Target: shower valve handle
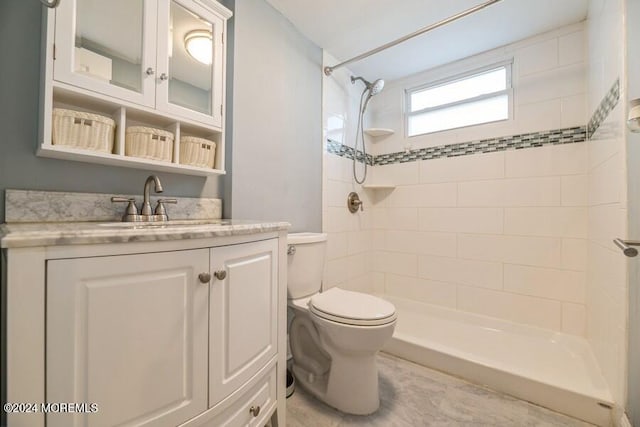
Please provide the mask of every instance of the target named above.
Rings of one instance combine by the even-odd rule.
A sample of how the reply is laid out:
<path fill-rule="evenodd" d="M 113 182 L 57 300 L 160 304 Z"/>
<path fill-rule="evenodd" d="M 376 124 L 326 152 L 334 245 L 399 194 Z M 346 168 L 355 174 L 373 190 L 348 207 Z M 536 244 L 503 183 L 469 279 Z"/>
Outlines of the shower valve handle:
<path fill-rule="evenodd" d="M 348 195 L 347 202 L 347 206 L 349 210 L 352 213 L 356 213 L 360 208 L 360 212 L 364 210 L 363 203 L 359 198 L 358 194 L 356 192 L 352 192 Z"/>

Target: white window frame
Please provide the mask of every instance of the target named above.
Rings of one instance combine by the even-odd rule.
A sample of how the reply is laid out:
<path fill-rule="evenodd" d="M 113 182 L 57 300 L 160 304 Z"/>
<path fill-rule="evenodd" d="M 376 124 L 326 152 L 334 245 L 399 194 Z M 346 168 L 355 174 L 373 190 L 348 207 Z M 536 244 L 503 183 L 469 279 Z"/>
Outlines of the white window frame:
<path fill-rule="evenodd" d="M 431 134 L 452 131 L 459 129 L 486 125 L 486 124 L 509 121 L 513 119 L 513 85 L 512 72 L 513 58 L 502 62 L 495 63 L 479 68 L 449 77 L 428 82 L 420 85 L 405 89 L 405 101 L 404 105 L 405 109 L 404 118 L 405 136 L 408 138 L 418 137 Z M 464 126 L 417 134 L 413 135 L 409 135 L 409 121 L 410 117 L 422 114 L 426 112 L 435 111 L 448 108 L 453 106 L 476 102 L 506 94 L 508 97 L 508 117 L 504 119 Z M 419 110 L 411 111 L 411 95 L 416 92 L 452 83 L 502 67 L 506 68 L 506 89 L 504 90 L 481 95 L 433 107 L 429 107 Z"/>

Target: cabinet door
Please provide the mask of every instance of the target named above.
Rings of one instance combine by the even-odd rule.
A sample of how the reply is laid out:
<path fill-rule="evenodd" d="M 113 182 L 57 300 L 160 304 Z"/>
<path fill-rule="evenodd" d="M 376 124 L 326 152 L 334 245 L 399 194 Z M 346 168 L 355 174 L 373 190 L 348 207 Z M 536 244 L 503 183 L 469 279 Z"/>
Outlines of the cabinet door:
<path fill-rule="evenodd" d="M 165 0 L 158 3 L 158 68 L 161 78 L 157 90 L 157 108 L 174 115 L 220 127 L 222 122 L 222 101 L 224 60 L 222 39 L 224 31 L 225 20 L 215 14 L 213 8 L 208 7 L 209 0 L 196 2 L 188 0 Z"/>
<path fill-rule="evenodd" d="M 255 375 L 277 352 L 277 239 L 215 248 L 211 249 L 211 267 L 213 272 L 210 299 L 210 383 L 209 406 L 212 407 Z"/>
<path fill-rule="evenodd" d="M 157 0 L 63 0 L 56 10 L 54 80 L 59 81 L 112 97 L 133 102 L 150 107 L 155 106 L 156 66 L 157 7 Z"/>
<path fill-rule="evenodd" d="M 59 260 L 48 261 L 47 268 L 46 393 L 48 402 L 96 403 L 99 411 L 93 413 L 47 414 L 47 426 L 101 426 L 132 425 L 175 426 L 207 409 L 208 284 L 201 284 L 197 275 L 209 271 L 209 249 L 160 253 Z"/>

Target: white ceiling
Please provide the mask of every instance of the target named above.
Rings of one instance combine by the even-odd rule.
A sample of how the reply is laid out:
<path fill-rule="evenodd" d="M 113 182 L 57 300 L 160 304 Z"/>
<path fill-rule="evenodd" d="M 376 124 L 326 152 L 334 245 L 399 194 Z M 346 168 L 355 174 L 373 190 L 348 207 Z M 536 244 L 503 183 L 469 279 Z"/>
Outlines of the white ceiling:
<path fill-rule="evenodd" d="M 354 73 L 372 79 L 381 78 L 392 80 L 504 45 L 566 25 L 584 20 L 587 16 L 588 0 L 504 0 L 476 13 L 425 34 L 347 67 Z M 289 19 L 305 36 L 340 60 L 345 60 L 484 2 L 479 0 L 266 0 Z"/>

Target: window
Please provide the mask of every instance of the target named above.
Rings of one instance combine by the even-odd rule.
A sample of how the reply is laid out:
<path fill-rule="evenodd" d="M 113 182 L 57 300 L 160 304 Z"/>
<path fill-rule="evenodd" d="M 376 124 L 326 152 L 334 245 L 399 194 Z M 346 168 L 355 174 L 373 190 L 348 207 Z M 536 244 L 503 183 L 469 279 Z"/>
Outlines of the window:
<path fill-rule="evenodd" d="M 511 63 L 500 65 L 496 65 L 463 76 L 416 88 L 407 90 L 407 107 L 406 111 L 407 131 L 407 136 L 413 136 L 503 120 L 508 120 L 510 116 L 511 80 Z"/>

